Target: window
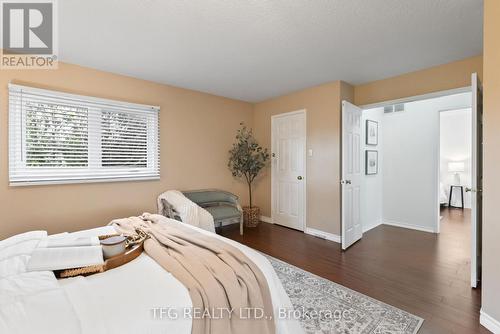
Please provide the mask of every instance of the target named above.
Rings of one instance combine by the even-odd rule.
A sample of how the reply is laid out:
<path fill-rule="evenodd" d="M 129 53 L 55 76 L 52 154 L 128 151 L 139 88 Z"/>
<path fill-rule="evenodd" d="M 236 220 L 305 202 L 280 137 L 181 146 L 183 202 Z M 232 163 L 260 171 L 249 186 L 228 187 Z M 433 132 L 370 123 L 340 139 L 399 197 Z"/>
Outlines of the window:
<path fill-rule="evenodd" d="M 159 108 L 155 107 L 69 94 L 9 84 L 9 179 L 11 185 L 46 184 L 130 180 L 159 179 L 159 133 L 158 126 Z"/>

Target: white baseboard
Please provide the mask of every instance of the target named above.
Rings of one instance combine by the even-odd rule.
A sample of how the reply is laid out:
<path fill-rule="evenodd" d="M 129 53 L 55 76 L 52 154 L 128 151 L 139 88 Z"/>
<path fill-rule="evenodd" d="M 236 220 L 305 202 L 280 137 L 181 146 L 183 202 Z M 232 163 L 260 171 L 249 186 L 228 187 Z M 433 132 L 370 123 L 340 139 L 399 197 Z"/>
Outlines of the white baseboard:
<path fill-rule="evenodd" d="M 481 309 L 480 314 L 480 324 L 486 328 L 490 331 L 495 334 L 500 334 L 500 322 L 489 315 L 487 314 Z"/>
<path fill-rule="evenodd" d="M 324 239 L 338 243 L 342 242 L 341 241 L 341 237 L 338 235 L 329 233 L 315 229 L 307 227 L 306 228 L 304 232 L 304 233 L 318 237 Z"/>
<path fill-rule="evenodd" d="M 381 219 L 367 224 L 367 226 L 364 226 L 363 229 L 363 233 L 365 233 L 374 228 L 379 226 L 383 223 Z"/>
<path fill-rule="evenodd" d="M 387 220 L 383 220 L 383 224 L 386 225 L 411 229 L 419 231 L 427 232 L 432 233 L 437 233 L 431 228 L 427 228 L 410 224 L 399 222 Z"/>
<path fill-rule="evenodd" d="M 304 231 L 304 233 L 318 237 L 327 240 L 339 243 L 341 242 L 341 237 L 338 235 L 325 232 L 315 229 L 306 227 Z M 274 223 L 271 217 L 264 216 L 260 216 L 260 221 L 267 223 L 274 224 Z"/>
<path fill-rule="evenodd" d="M 263 216 L 261 214 L 260 219 L 260 221 L 263 222 L 273 224 L 273 221 L 271 217 Z"/>

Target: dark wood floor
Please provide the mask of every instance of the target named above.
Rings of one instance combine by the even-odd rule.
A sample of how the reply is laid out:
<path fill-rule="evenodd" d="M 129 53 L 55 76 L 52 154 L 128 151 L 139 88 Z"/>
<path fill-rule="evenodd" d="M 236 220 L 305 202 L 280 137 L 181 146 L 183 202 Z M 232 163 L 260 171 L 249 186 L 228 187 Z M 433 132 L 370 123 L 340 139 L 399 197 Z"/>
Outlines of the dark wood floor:
<path fill-rule="evenodd" d="M 367 295 L 417 315 L 425 319 L 419 334 L 466 333 L 474 334 L 490 332 L 479 325 L 480 289 L 470 289 L 470 210 L 444 209 L 442 213 L 441 235 L 382 225 L 364 234 L 362 239 L 345 252 L 341 251 L 339 244 L 321 239 L 290 229 L 276 225 L 262 223 L 256 228 L 246 228 L 244 236 L 240 236 L 237 226 L 227 226 L 221 229 L 221 234 L 272 256 Z"/>

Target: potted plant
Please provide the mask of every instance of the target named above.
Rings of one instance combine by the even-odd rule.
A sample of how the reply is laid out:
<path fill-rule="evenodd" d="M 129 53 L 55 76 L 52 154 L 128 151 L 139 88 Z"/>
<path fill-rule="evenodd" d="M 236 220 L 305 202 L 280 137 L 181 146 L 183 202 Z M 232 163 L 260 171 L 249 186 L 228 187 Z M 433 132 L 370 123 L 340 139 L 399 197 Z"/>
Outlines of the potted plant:
<path fill-rule="evenodd" d="M 269 158 L 269 154 L 267 149 L 261 147 L 257 142 L 253 135 L 252 130 L 247 128 L 244 123 L 240 123 L 241 127 L 237 132 L 236 137 L 236 141 L 229 153 L 229 159 L 228 166 L 234 177 L 244 178 L 248 186 L 249 198 L 249 206 L 243 206 L 243 213 L 245 225 L 249 227 L 254 227 L 258 225 L 260 217 L 260 211 L 258 207 L 253 206 L 252 195 L 252 184 L 260 172 L 266 165 Z"/>

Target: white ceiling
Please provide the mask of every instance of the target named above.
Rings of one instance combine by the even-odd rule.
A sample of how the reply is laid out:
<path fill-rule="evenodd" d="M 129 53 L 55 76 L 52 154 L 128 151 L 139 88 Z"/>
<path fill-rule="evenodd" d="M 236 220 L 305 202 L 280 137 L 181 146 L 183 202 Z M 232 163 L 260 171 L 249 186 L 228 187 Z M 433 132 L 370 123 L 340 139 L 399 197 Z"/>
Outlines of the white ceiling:
<path fill-rule="evenodd" d="M 461 59 L 482 53 L 482 0 L 225 0 L 59 0 L 59 59 L 63 61 L 144 79 L 247 101 L 259 101 L 333 80 L 343 80 L 353 84 L 359 84 Z"/>

